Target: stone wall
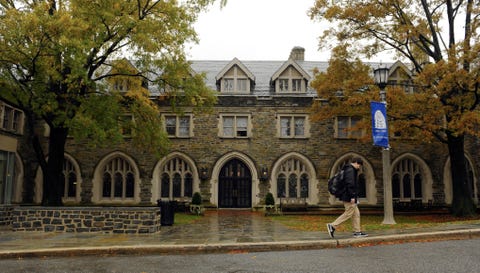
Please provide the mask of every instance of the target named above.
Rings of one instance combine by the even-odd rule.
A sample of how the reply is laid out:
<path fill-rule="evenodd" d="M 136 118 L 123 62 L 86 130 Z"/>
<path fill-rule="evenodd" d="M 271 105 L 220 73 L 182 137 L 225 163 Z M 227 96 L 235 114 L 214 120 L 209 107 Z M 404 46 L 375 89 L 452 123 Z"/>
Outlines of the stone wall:
<path fill-rule="evenodd" d="M 136 234 L 139 233 L 154 233 L 160 230 L 160 209 L 155 207 L 72 207 L 15 207 L 12 212 L 12 220 L 11 224 L 13 231 L 33 231 L 56 232 L 95 232 Z"/>
<path fill-rule="evenodd" d="M 0 206 L 0 226 L 7 226 L 11 224 L 12 214 L 13 207 L 8 205 L 2 205 L 4 206 Z"/>

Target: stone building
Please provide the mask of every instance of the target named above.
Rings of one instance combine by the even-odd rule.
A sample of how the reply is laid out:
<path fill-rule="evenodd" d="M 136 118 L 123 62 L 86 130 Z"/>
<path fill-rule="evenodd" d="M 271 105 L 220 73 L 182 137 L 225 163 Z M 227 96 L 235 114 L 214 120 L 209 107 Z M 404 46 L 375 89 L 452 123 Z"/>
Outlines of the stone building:
<path fill-rule="evenodd" d="M 208 86 L 218 91 L 218 103 L 211 114 L 195 114 L 187 109 L 184 115 L 173 114 L 167 105 L 161 107 L 166 130 L 171 138 L 170 151 L 160 159 L 135 149 L 127 143 L 119 146 L 92 149 L 85 145 L 69 143 L 66 148 L 64 171 L 65 183 L 64 200 L 65 204 L 122 205 L 130 206 L 145 205 L 156 205 L 158 198 L 188 202 L 195 192 L 200 192 L 205 205 L 221 208 L 256 208 L 263 204 L 265 195 L 269 192 L 273 194 L 277 203 L 283 200 L 300 200 L 312 208 L 327 207 L 341 203 L 327 192 L 327 179 L 354 156 L 362 158 L 364 165 L 360 175 L 361 187 L 361 203 L 365 206 L 382 206 L 383 200 L 381 149 L 369 143 L 362 143 L 358 139 L 362 132 L 348 130 L 358 121 L 358 117 L 340 116 L 329 122 L 313 122 L 310 118 L 310 107 L 317 98 L 316 93 L 310 86 L 314 68 L 324 71 L 329 63 L 304 61 L 304 48 L 295 47 L 286 61 L 244 61 L 235 59 L 228 61 L 192 61 L 192 71 L 206 73 Z M 394 201 L 411 202 L 415 199 L 423 204 L 451 204 L 452 196 L 448 151 L 443 144 L 416 144 L 392 138 L 391 165 L 393 195 Z M 0 143 L 0 203 L 40 203 L 42 194 L 42 175 L 37 166 L 28 163 L 33 154 L 26 146 L 21 130 L 21 112 L 2 104 Z M 473 181 L 475 203 L 478 199 L 478 144 L 471 140 L 466 153 L 469 173 Z M 403 63 L 390 64 L 390 83 L 408 82 L 409 70 Z M 36 179 L 34 185 L 26 183 L 28 174 Z"/>

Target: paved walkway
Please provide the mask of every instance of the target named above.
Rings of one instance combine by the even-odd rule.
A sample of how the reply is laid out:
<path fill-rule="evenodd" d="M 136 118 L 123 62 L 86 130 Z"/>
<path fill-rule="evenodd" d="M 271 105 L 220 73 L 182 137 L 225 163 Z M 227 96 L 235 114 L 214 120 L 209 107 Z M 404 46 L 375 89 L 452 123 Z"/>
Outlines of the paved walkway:
<path fill-rule="evenodd" d="M 206 211 L 205 216 L 193 224 L 185 225 L 162 226 L 158 233 L 133 235 L 92 233 L 14 232 L 4 229 L 0 231 L 0 258 L 38 257 L 51 256 L 126 254 L 159 254 L 233 252 L 238 251 L 264 251 L 342 247 L 365 244 L 390 243 L 395 241 L 436 240 L 475 238 L 480 236 L 480 225 L 450 225 L 434 229 L 422 229 L 394 230 L 370 232 L 367 238 L 352 238 L 351 232 L 336 233 L 336 238 L 331 240 L 326 231 L 312 232 L 298 231 L 290 229 L 269 217 L 265 217 L 262 213 L 238 210 Z"/>

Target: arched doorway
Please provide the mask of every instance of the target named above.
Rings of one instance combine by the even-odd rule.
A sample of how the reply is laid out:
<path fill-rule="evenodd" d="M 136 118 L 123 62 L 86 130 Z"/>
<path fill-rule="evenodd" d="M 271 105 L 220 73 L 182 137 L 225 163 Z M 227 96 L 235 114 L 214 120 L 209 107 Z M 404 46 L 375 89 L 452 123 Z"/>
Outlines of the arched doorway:
<path fill-rule="evenodd" d="M 219 208 L 250 208 L 252 200 L 252 179 L 250 170 L 245 163 L 238 159 L 232 159 L 225 163 L 219 174 L 219 181 L 218 204 Z"/>

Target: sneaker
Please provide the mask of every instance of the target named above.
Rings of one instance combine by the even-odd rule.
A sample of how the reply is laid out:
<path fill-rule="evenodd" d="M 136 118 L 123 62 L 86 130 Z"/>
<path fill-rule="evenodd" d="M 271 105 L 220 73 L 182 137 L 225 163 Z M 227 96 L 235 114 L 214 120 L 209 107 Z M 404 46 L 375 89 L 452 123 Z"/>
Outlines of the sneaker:
<path fill-rule="evenodd" d="M 334 235 L 335 229 L 332 224 L 327 224 L 327 228 L 329 236 L 332 238 L 334 238 Z"/>
<path fill-rule="evenodd" d="M 368 234 L 367 234 L 363 232 L 354 232 L 353 235 L 355 238 L 368 237 Z"/>

